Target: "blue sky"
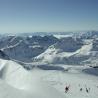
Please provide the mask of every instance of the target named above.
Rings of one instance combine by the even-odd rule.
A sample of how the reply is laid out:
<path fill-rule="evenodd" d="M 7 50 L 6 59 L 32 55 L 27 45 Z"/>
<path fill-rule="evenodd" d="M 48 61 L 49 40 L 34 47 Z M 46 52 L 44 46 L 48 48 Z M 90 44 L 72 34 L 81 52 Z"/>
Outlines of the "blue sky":
<path fill-rule="evenodd" d="M 60 32 L 73 31 L 77 31 L 94 30 L 98 30 L 98 0 L 0 0 L 0 33 L 10 33 L 29 32 Z"/>

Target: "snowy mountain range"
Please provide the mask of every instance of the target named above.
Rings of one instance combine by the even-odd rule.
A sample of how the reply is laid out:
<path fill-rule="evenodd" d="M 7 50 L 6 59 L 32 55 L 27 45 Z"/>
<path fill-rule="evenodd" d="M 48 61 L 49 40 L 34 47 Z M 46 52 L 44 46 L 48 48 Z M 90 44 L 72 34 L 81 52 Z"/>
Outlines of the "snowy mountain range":
<path fill-rule="evenodd" d="M 36 62 L 49 63 L 70 64 L 68 65 L 77 64 L 91 64 L 91 62 L 92 62 L 97 65 L 98 53 L 98 32 L 96 31 L 89 32 L 71 33 L 66 33 L 67 37 L 59 38 L 55 36 L 60 36 L 60 34 L 58 33 L 53 33 L 53 35 L 38 36 L 32 35 L 31 37 L 31 33 L 29 36 L 25 36 L 25 38 L 23 33 L 23 36 L 4 36 L 0 38 L 0 50 L 5 54 L 11 59 L 24 62 L 27 63 Z M 73 36 L 68 36 L 68 35 L 72 35 Z M 51 34 L 50 32 L 49 34 Z"/>
<path fill-rule="evenodd" d="M 98 96 L 97 91 L 98 93 L 98 32 L 96 31 L 90 31 L 88 32 L 83 32 L 57 33 L 44 33 L 40 32 L 36 33 L 19 34 L 13 35 L 1 35 L 0 38 L 0 98 L 97 98 Z M 69 89 L 67 94 L 65 89 L 68 85 Z"/>

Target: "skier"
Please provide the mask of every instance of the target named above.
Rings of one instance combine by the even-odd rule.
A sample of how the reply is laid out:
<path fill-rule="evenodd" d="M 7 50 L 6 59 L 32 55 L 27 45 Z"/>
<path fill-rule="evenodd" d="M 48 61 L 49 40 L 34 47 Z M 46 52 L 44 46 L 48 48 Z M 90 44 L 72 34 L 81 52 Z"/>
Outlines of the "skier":
<path fill-rule="evenodd" d="M 65 88 L 65 92 L 66 94 L 69 90 L 70 85 L 68 86 L 66 86 Z"/>
<path fill-rule="evenodd" d="M 88 94 L 89 91 L 86 87 L 86 91 Z"/>
<path fill-rule="evenodd" d="M 80 88 L 80 91 L 82 91 L 82 88 Z"/>

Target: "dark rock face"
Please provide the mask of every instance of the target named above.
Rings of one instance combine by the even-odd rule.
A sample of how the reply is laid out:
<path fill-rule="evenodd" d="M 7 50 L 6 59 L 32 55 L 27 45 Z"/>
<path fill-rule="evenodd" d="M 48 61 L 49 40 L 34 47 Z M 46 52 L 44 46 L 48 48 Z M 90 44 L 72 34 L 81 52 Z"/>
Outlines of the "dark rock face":
<path fill-rule="evenodd" d="M 7 60 L 10 60 L 9 56 L 5 54 L 1 49 L 0 52 L 0 58 Z"/>

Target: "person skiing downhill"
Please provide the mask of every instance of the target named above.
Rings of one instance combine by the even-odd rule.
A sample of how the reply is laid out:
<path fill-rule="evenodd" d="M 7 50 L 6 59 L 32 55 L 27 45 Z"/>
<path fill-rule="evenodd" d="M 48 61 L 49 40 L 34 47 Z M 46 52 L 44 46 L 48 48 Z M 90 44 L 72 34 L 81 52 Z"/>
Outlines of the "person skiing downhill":
<path fill-rule="evenodd" d="M 66 94 L 69 90 L 70 85 L 68 86 L 66 86 L 65 88 L 65 92 Z"/>

